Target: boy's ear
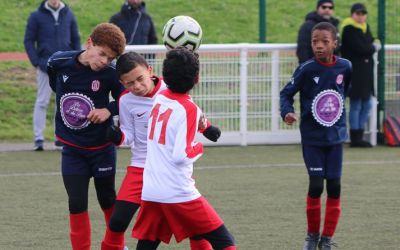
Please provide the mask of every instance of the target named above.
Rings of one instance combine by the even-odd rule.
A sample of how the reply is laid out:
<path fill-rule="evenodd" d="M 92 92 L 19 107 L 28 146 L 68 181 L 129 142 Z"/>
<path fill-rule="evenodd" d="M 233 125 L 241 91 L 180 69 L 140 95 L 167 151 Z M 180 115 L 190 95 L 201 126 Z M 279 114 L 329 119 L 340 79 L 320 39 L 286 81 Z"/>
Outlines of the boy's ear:
<path fill-rule="evenodd" d="M 91 38 L 89 37 L 86 42 L 86 48 L 89 48 L 93 46 L 93 42 Z"/>
<path fill-rule="evenodd" d="M 195 83 L 196 85 L 199 81 L 199 73 L 195 78 Z"/>
<path fill-rule="evenodd" d="M 153 67 L 149 65 L 148 68 L 148 69 L 150 76 L 153 76 Z"/>
<path fill-rule="evenodd" d="M 336 49 L 338 44 L 338 40 L 335 40 L 334 43 L 334 48 Z"/>

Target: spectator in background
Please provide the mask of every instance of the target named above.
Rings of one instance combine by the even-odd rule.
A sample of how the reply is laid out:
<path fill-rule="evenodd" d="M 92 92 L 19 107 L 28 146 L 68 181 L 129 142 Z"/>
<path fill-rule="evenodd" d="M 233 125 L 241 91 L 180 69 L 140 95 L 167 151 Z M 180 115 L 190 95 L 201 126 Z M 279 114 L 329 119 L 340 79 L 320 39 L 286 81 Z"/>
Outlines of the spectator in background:
<path fill-rule="evenodd" d="M 118 26 L 124 32 L 126 40 L 126 45 L 136 45 L 157 44 L 157 39 L 154 25 L 150 15 L 147 14 L 145 8 L 145 3 L 141 0 L 127 0 L 122 6 L 120 11 L 111 17 L 110 22 Z"/>
<path fill-rule="evenodd" d="M 371 98 L 374 92 L 374 80 L 373 69 L 374 67 L 373 54 L 380 49 L 380 45 L 379 41 L 374 44 L 374 39 L 371 33 L 370 28 L 366 21 L 367 17 L 367 10 L 364 4 L 356 3 L 351 8 L 351 17 L 347 18 L 343 21 L 342 27 L 343 31 L 342 36 L 342 45 L 341 52 L 343 57 L 351 61 L 353 66 L 353 72 L 350 91 L 349 90 L 350 104 L 350 108 L 349 115 L 351 147 L 373 147 L 370 143 L 362 140 L 364 131 L 372 105 Z"/>
<path fill-rule="evenodd" d="M 49 79 L 46 70 L 48 58 L 55 52 L 69 50 L 81 50 L 80 38 L 76 19 L 69 7 L 59 0 L 48 0 L 42 2 L 37 10 L 31 13 L 27 23 L 24 41 L 25 48 L 31 63 L 37 70 L 37 93 L 33 116 L 33 126 L 35 151 L 43 151 L 44 134 L 43 136 L 46 123 L 46 114 L 52 91 L 49 84 Z M 55 143 L 57 147 L 63 144 L 56 140 Z"/>
<path fill-rule="evenodd" d="M 315 25 L 321 22 L 329 22 L 337 28 L 340 21 L 333 16 L 334 12 L 334 4 L 333 0 L 318 0 L 316 10 L 309 13 L 305 16 L 305 21 L 300 28 L 298 35 L 296 55 L 297 55 L 299 63 L 300 64 L 310 59 L 314 56 L 311 46 L 311 31 Z M 339 51 L 339 32 L 337 32 L 338 42 L 338 46 L 335 50 L 335 54 L 337 55 Z"/>

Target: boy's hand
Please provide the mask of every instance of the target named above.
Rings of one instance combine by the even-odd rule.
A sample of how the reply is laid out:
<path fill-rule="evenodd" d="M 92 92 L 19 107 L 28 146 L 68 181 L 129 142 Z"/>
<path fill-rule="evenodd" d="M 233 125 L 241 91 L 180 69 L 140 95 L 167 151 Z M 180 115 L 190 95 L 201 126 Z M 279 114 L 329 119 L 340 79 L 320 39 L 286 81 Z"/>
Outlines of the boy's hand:
<path fill-rule="evenodd" d="M 294 113 L 287 113 L 285 116 L 284 121 L 287 125 L 291 125 L 295 122 L 298 120 L 296 119 L 298 119 L 296 114 Z"/>
<path fill-rule="evenodd" d="M 206 129 L 207 125 L 208 125 L 207 123 L 207 119 L 206 119 L 204 114 L 201 114 L 198 126 L 198 130 L 201 131 L 205 129 Z"/>
<path fill-rule="evenodd" d="M 208 139 L 214 142 L 217 142 L 221 134 L 221 130 L 218 127 L 210 125 L 207 129 L 204 130 L 203 135 Z"/>
<path fill-rule="evenodd" d="M 111 115 L 110 111 L 106 108 L 101 108 L 103 109 L 95 109 L 90 111 L 87 117 L 88 119 L 89 120 L 95 124 L 97 124 L 102 123 L 108 119 Z"/>
<path fill-rule="evenodd" d="M 113 125 L 109 127 L 108 126 L 106 133 L 106 140 L 109 141 L 113 142 L 115 145 L 119 145 L 122 143 L 122 139 L 123 135 L 122 132 L 119 127 Z"/>

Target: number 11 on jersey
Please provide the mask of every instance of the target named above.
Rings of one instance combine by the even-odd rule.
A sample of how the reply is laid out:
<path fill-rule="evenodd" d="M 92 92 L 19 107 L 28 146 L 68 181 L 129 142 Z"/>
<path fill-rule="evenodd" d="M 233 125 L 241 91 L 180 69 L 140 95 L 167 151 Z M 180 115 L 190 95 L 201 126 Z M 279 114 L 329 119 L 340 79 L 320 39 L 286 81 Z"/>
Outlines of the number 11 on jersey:
<path fill-rule="evenodd" d="M 160 135 L 158 142 L 160 144 L 161 144 L 165 145 L 166 129 L 168 122 L 172 112 L 172 109 L 168 108 L 164 113 L 159 114 L 160 110 L 160 104 L 156 104 L 152 110 L 150 115 L 151 121 L 151 128 L 149 136 L 149 140 L 153 140 L 154 138 L 155 127 L 157 122 L 161 122 L 162 124 Z"/>

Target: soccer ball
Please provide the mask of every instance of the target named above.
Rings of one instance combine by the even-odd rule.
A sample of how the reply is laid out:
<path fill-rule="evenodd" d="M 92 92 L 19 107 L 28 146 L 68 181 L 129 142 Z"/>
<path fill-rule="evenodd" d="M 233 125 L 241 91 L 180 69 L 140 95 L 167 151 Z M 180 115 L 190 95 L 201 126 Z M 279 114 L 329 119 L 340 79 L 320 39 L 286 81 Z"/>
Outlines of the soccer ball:
<path fill-rule="evenodd" d="M 179 46 L 184 46 L 192 51 L 196 51 L 199 47 L 201 43 L 202 39 L 202 31 L 201 27 L 198 22 L 194 19 L 188 16 L 177 16 L 170 19 L 165 25 L 162 32 L 163 42 L 167 49 L 171 49 L 175 48 Z"/>

